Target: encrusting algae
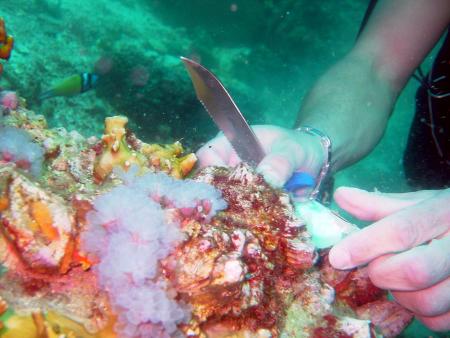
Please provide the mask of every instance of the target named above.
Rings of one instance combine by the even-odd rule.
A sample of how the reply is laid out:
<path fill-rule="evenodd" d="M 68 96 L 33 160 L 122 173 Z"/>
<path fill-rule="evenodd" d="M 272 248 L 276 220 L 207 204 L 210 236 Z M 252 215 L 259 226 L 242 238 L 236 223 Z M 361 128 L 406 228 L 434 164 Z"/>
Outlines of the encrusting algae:
<path fill-rule="evenodd" d="M 413 317 L 410 313 L 388 300 L 386 293 L 371 284 L 365 268 L 348 271 L 335 271 L 328 262 L 327 251 L 315 248 L 302 220 L 296 216 L 287 194 L 268 185 L 260 175 L 244 164 L 234 168 L 207 167 L 187 180 L 196 162 L 195 154 L 184 154 L 181 142 L 165 145 L 143 143 L 127 127 L 127 117 L 117 116 L 106 119 L 104 136 L 99 140 L 61 129 L 49 129 L 44 118 L 20 107 L 4 117 L 2 123 L 9 127 L 11 135 L 27 132 L 32 142 L 42 148 L 42 168 L 32 176 L 28 169 L 4 158 L 0 162 L 0 275 L 0 337 L 43 338 L 76 338 L 202 337 L 207 338 L 244 337 L 368 337 L 397 335 Z"/>

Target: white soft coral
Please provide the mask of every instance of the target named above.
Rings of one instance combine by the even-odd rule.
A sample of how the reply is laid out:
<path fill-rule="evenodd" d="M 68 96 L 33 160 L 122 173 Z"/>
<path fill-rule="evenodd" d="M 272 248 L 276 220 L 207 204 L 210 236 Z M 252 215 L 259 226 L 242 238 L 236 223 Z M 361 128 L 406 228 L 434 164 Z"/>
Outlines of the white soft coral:
<path fill-rule="evenodd" d="M 100 196 L 93 203 L 94 210 L 87 215 L 88 226 L 81 238 L 81 243 L 85 252 L 95 255 L 99 262 L 95 267 L 101 287 L 108 291 L 111 303 L 118 314 L 121 337 L 140 337 L 142 330 L 151 330 L 151 337 L 167 337 L 176 330 L 176 325 L 189 320 L 189 311 L 175 300 L 173 293 L 167 292 L 168 287 L 158 273 L 158 262 L 169 254 L 184 237 L 177 221 L 167 217 L 168 208 L 178 208 L 194 207 L 201 201 L 208 201 L 209 207 L 204 219 L 209 219 L 219 210 L 224 209 L 226 205 L 219 191 L 211 185 L 191 180 L 177 180 L 163 173 L 151 173 L 141 176 L 135 176 L 136 170 L 131 169 L 127 173 L 115 172 L 124 180 L 123 184 Z"/>
<path fill-rule="evenodd" d="M 12 162 L 22 169 L 28 170 L 36 177 L 40 176 L 44 155 L 43 149 L 38 144 L 34 143 L 30 135 L 25 131 L 21 129 L 13 127 L 0 127 L 0 162 Z"/>

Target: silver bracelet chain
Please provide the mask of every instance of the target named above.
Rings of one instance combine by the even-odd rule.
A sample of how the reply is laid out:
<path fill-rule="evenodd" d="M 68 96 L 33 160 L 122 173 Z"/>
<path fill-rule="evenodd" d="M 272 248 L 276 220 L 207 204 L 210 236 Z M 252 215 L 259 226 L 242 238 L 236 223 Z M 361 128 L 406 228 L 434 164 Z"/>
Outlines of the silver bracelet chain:
<path fill-rule="evenodd" d="M 320 140 L 323 148 L 324 154 L 324 163 L 317 177 L 315 185 L 310 194 L 309 198 L 314 199 L 316 198 L 320 190 L 321 185 L 325 179 L 329 171 L 331 163 L 332 142 L 328 136 L 319 130 L 312 127 L 306 126 L 302 126 L 295 129 L 298 131 L 311 135 L 320 137 Z"/>

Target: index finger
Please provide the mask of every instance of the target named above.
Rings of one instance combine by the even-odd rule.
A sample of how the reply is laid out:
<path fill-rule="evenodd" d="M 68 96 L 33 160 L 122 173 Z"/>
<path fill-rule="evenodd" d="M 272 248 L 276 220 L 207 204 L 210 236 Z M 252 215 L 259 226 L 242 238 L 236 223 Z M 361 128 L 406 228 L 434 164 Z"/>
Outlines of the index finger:
<path fill-rule="evenodd" d="M 442 199 L 435 197 L 420 203 L 414 206 L 408 207 L 381 220 L 361 230 L 350 235 L 332 248 L 329 255 L 331 264 L 336 268 L 341 269 L 347 269 L 365 264 L 382 255 L 406 250 L 426 242 L 443 234 L 449 229 L 450 221 L 450 209 L 445 204 L 446 198 Z"/>
<path fill-rule="evenodd" d="M 196 153 L 198 160 L 198 167 L 203 168 L 209 166 L 229 166 L 228 160 L 230 157 L 232 152 L 234 151 L 228 141 L 222 133 L 219 133 L 218 135 L 209 141 L 200 148 Z"/>

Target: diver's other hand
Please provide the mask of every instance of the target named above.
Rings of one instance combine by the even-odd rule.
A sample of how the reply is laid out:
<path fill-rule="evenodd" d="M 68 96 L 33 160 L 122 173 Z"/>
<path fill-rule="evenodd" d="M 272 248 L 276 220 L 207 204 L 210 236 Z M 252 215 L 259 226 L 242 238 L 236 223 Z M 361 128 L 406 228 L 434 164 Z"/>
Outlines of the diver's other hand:
<path fill-rule="evenodd" d="M 322 167 L 324 159 L 324 154 L 320 140 L 318 137 L 297 131 L 272 125 L 254 125 L 252 128 L 264 149 L 266 156 L 257 167 L 257 171 L 265 177 L 266 181 L 275 187 L 282 187 L 286 181 L 290 178 L 294 171 L 302 171 L 316 177 Z M 222 132 L 217 135 L 198 150 L 197 154 L 200 168 L 213 165 L 222 166 L 234 166 L 241 161 Z"/>
<path fill-rule="evenodd" d="M 362 190 L 351 188 L 339 188 L 335 194 L 335 199 L 342 208 L 359 218 L 365 220 L 372 220 L 376 222 L 358 232 L 352 234 L 333 247 L 330 252 L 330 262 L 335 268 L 346 269 L 368 263 L 369 275 L 373 283 L 381 288 L 390 290 L 397 302 L 415 313 L 416 317 L 433 330 L 441 331 L 450 330 L 450 189 L 397 194 L 370 193 Z"/>

